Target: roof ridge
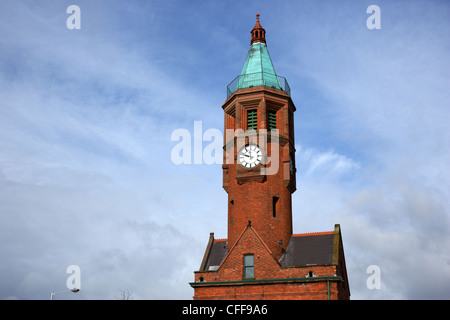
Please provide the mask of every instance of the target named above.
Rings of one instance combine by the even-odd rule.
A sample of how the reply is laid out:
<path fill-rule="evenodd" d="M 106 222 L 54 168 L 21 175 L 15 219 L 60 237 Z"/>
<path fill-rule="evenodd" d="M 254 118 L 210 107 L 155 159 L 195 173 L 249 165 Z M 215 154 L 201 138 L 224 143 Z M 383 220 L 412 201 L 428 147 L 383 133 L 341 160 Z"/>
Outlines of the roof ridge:
<path fill-rule="evenodd" d="M 313 235 L 325 235 L 334 234 L 334 231 L 322 231 L 320 232 L 314 232 L 304 233 L 296 234 L 292 234 L 293 237 L 312 236 Z"/>
<path fill-rule="evenodd" d="M 227 238 L 222 238 L 218 239 L 214 239 L 214 242 L 220 242 L 227 241 Z"/>

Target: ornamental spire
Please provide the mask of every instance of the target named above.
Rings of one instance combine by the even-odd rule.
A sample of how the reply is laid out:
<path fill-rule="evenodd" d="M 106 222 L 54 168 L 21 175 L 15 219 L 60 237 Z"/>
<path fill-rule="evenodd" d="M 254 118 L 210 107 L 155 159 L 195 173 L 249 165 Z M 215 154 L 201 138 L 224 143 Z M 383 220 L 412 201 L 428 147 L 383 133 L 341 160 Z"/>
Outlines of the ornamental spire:
<path fill-rule="evenodd" d="M 257 12 L 256 17 L 257 21 L 254 27 L 251 31 L 251 44 L 258 42 L 266 43 L 265 36 L 265 30 L 261 25 L 259 21 L 260 14 L 258 13 Z"/>

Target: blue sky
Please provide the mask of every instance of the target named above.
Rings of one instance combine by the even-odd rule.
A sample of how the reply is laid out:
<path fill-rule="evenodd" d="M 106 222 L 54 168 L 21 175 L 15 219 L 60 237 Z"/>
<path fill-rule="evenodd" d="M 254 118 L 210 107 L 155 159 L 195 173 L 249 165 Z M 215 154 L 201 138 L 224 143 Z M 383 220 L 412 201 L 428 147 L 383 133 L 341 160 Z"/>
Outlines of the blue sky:
<path fill-rule="evenodd" d="M 0 299 L 48 299 L 51 291 L 65 290 L 67 265 L 80 265 L 82 289 L 77 295 L 55 296 L 60 299 L 115 299 L 122 290 L 131 290 L 136 299 L 190 299 L 194 293 L 189 284 L 200 264 L 210 231 L 218 238 L 226 238 L 227 203 L 220 164 L 176 165 L 171 162 L 172 132 L 180 127 L 193 131 L 194 121 L 202 121 L 203 130 L 223 127 L 222 105 L 226 98 L 226 86 L 239 74 L 246 56 L 256 12 L 267 33 L 268 48 L 277 73 L 288 80 L 296 107 L 295 128 L 298 190 L 293 195 L 294 233 L 333 230 L 334 224 L 341 224 L 352 299 L 403 299 L 450 298 L 449 176 L 449 100 L 450 7 L 447 1 L 19 1 L 0 1 L 0 226 Z M 81 30 L 68 30 L 66 8 L 73 3 L 81 8 Z M 381 8 L 381 30 L 368 30 L 366 8 L 374 3 Z M 368 290 L 366 268 L 377 264 L 381 271 L 381 290 Z"/>

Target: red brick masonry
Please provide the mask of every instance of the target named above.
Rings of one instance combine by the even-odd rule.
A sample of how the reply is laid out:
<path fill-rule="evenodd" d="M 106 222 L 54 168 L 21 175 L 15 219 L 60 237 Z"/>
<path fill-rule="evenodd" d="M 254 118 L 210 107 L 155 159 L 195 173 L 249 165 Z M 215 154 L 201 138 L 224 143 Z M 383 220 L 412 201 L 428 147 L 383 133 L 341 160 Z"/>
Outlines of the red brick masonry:
<path fill-rule="evenodd" d="M 194 288 L 194 299 L 255 299 L 260 300 L 271 299 L 310 299 L 321 300 L 332 299 L 349 299 L 350 294 L 348 285 L 339 226 L 336 224 L 335 232 L 330 232 L 299 235 L 293 235 L 293 237 L 326 234 L 334 234 L 336 241 L 332 252 L 333 256 L 332 265 L 311 265 L 287 267 L 281 266 L 255 230 L 250 226 L 243 231 L 238 240 L 223 260 L 216 271 L 195 271 L 195 282 L 189 284 Z M 243 279 L 243 258 L 244 254 L 254 254 L 254 269 L 255 275 L 254 279 Z"/>

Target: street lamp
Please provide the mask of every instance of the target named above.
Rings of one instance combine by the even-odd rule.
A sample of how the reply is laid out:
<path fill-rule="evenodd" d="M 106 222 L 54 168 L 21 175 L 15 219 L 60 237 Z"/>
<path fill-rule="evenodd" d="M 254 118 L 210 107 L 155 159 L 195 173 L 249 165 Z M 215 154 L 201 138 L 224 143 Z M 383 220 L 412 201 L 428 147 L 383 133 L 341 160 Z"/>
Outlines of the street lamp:
<path fill-rule="evenodd" d="M 66 293 L 71 292 L 76 293 L 80 291 L 80 289 L 75 288 L 70 290 L 65 291 L 53 292 L 51 294 L 50 300 L 53 300 L 53 296 L 56 294 L 62 293 Z"/>

